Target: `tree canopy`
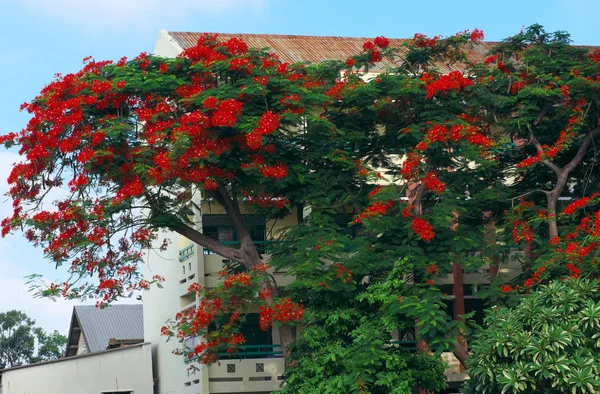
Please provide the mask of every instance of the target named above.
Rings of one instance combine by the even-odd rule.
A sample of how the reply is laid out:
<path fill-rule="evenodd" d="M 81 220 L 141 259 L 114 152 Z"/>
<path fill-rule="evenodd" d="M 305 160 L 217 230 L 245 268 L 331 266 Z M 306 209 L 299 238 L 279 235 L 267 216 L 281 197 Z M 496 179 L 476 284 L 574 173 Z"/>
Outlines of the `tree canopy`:
<path fill-rule="evenodd" d="M 67 264 L 73 277 L 44 291 L 45 296 L 98 297 L 101 305 L 164 279 L 141 277 L 139 267 L 144 249 L 173 247 L 158 239 L 158 229 L 173 231 L 233 262 L 222 274 L 222 284 L 207 290 L 194 283 L 189 290 L 199 295 L 198 308 L 181 313 L 162 332 L 169 337 L 201 336 L 200 345 L 180 348 L 189 362 L 210 364 L 245 341 L 240 328 L 249 312 L 259 310 L 261 329 L 277 325 L 288 367 L 286 391 L 307 392 L 317 386 L 323 392 L 407 392 L 415 384 L 434 391 L 444 385 L 439 352 L 451 350 L 465 364 L 468 313 L 455 301 L 452 317 L 443 309 L 463 294 L 463 274 L 490 271 L 480 293 L 491 303 L 501 303 L 550 280 L 566 276 L 596 277 L 600 213 L 591 210 L 598 200 L 595 171 L 599 115 L 600 51 L 571 46 L 565 32 L 548 33 L 536 25 L 489 48 L 488 57 L 475 62 L 473 52 L 482 48 L 483 33 L 476 29 L 445 38 L 417 35 L 395 48 L 385 36 L 364 43 L 363 51 L 343 61 L 287 64 L 266 49 L 250 48 L 236 37 L 223 42 L 208 34 L 173 60 L 142 54 L 131 61 L 97 62 L 90 59 L 80 72 L 57 77 L 34 101 L 22 105 L 33 117 L 23 130 L 0 138 L 6 146 L 18 145 L 25 160 L 14 167 L 9 179 L 15 213 L 1 223 L 3 234 L 19 229 L 58 265 Z M 245 213 L 259 213 L 267 218 L 279 218 L 297 212 L 300 222 L 279 234 L 269 263 L 255 244 Z M 219 204 L 232 221 L 240 247 L 222 244 L 200 231 L 193 219 L 201 204 Z M 388 341 L 392 331 L 418 339 L 419 352 L 410 352 Z M 522 274 L 514 278 L 502 277 L 501 267 L 520 250 Z M 275 281 L 269 266 L 288 272 L 294 281 L 284 289 Z M 376 75 L 369 72 L 385 58 L 394 65 Z M 48 206 L 52 188 L 63 190 L 54 207 Z M 298 323 L 305 328 L 292 347 Z M 444 279 L 452 273 L 454 286 Z"/>
<path fill-rule="evenodd" d="M 49 334 L 43 328 L 35 327 L 35 322 L 22 311 L 13 310 L 0 313 L 0 369 L 13 367 L 26 364 L 57 359 L 63 354 L 66 343 L 66 337 L 55 331 Z"/>

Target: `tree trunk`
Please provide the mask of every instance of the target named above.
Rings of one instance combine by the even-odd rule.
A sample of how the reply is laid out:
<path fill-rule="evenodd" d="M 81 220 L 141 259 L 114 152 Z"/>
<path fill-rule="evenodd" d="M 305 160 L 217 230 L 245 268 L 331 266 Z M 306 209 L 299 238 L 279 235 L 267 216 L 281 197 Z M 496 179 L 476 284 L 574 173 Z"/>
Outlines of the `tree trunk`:
<path fill-rule="evenodd" d="M 551 239 L 559 236 L 557 220 L 556 219 L 556 210 L 558 198 L 560 194 L 556 194 L 553 190 L 553 192 L 547 194 L 547 206 L 549 221 L 548 226 L 549 234 L 549 238 Z"/>
<path fill-rule="evenodd" d="M 290 346 L 296 339 L 296 327 L 294 326 L 286 325 L 279 327 L 279 334 L 282 352 L 284 360 L 284 363 L 286 367 L 290 365 Z"/>
<path fill-rule="evenodd" d="M 463 286 L 463 277 L 462 266 L 456 263 L 452 263 L 453 269 L 453 290 L 454 300 L 453 304 L 454 308 L 454 319 L 463 321 L 462 317 L 465 313 L 465 306 Z M 461 372 L 463 372 L 466 366 L 465 364 L 468 357 L 468 354 L 466 346 L 466 340 L 463 335 L 459 335 L 456 337 L 455 350 L 453 352 L 461 364 Z"/>
<path fill-rule="evenodd" d="M 497 277 L 499 272 L 499 265 L 500 265 L 498 257 L 497 244 L 496 233 L 495 220 L 491 219 L 489 222 L 484 225 L 485 231 L 484 237 L 485 241 L 486 247 L 492 251 L 493 255 L 489 263 L 489 273 L 491 277 Z M 484 220 L 489 219 L 492 215 L 492 211 L 486 211 L 483 216 Z"/>

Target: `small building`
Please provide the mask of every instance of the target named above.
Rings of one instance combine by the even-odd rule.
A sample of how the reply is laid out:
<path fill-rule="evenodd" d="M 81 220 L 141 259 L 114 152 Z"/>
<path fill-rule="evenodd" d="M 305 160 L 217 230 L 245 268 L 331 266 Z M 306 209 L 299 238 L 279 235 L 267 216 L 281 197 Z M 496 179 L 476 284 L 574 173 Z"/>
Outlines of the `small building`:
<path fill-rule="evenodd" d="M 0 394 L 117 394 L 151 394 L 154 389 L 152 362 L 152 346 L 144 341 L 142 305 L 120 305 L 116 304 L 100 310 L 93 305 L 74 306 L 64 358 L 40 363 L 21 366 L 0 370 Z"/>
<path fill-rule="evenodd" d="M 80 305 L 74 307 L 69 331 L 65 356 L 67 357 L 103 351 L 109 347 L 111 339 L 121 344 L 131 344 L 143 342 L 144 335 L 143 320 L 143 304 L 115 304 L 101 310 L 93 305 Z"/>
<path fill-rule="evenodd" d="M 9 368 L 0 371 L 0 394 L 129 394 L 152 394 L 153 388 L 151 344 L 147 343 L 140 343 L 92 353 L 87 353 L 46 362 Z"/>

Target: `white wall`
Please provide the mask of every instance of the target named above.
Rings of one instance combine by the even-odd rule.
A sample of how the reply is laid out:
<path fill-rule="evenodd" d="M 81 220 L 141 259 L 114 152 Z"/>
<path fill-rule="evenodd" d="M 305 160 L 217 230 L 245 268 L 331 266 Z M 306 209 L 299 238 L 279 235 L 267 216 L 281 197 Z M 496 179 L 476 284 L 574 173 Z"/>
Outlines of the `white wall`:
<path fill-rule="evenodd" d="M 165 29 L 161 29 L 158 36 L 154 51 L 155 55 L 167 58 L 174 58 L 178 56 L 183 50 L 174 40 L 168 33 Z"/>
<path fill-rule="evenodd" d="M 135 394 L 152 394 L 153 384 L 150 344 L 145 343 L 106 351 L 67 358 L 60 360 L 6 370 L 2 372 L 2 385 L 0 389 L 0 393 L 5 394 L 99 394 L 104 392 L 125 391 L 131 391 Z"/>
<path fill-rule="evenodd" d="M 179 259 L 178 234 L 171 232 L 159 232 L 156 244 L 161 244 L 164 238 L 169 238 L 171 242 L 166 251 L 162 252 L 151 250 L 146 255 L 146 262 L 142 268 L 145 277 L 150 278 L 154 275 L 164 276 L 166 280 L 162 289 L 152 285 L 148 291 L 143 292 L 144 330 L 145 341 L 152 343 L 154 367 L 154 375 L 157 379 L 154 394 L 182 394 L 190 391 L 184 384 L 189 381 L 187 368 L 182 357 L 171 353 L 181 344 L 174 338 L 168 342 L 166 337 L 160 335 L 162 326 L 166 325 L 167 319 L 174 319 L 176 314 L 181 311 L 179 290 L 180 291 L 179 283 L 181 266 Z M 202 391 L 198 390 L 195 394 Z"/>

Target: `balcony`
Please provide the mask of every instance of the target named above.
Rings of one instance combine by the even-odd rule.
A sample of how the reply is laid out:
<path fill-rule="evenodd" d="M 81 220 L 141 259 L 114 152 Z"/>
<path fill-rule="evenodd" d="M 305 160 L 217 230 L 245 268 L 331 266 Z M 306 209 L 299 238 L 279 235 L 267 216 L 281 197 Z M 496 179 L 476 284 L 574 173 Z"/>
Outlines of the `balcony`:
<path fill-rule="evenodd" d="M 256 247 L 259 254 L 263 255 L 267 255 L 271 254 L 273 247 L 278 241 L 254 241 L 253 243 Z M 239 248 L 239 241 L 220 241 L 219 243 L 223 245 L 229 246 L 235 248 Z M 205 247 L 204 252 L 205 255 L 213 255 L 216 253 L 206 248 Z"/>
<path fill-rule="evenodd" d="M 220 354 L 220 361 L 208 367 L 209 393 L 256 392 L 270 392 L 278 389 L 283 381 L 284 366 L 280 344 L 266 344 L 264 345 L 250 345 L 240 346 L 238 352 L 230 354 L 226 353 Z"/>
<path fill-rule="evenodd" d="M 194 253 L 194 244 L 192 244 L 184 248 L 179 251 L 179 261 L 182 262 L 186 260 L 191 257 Z"/>

